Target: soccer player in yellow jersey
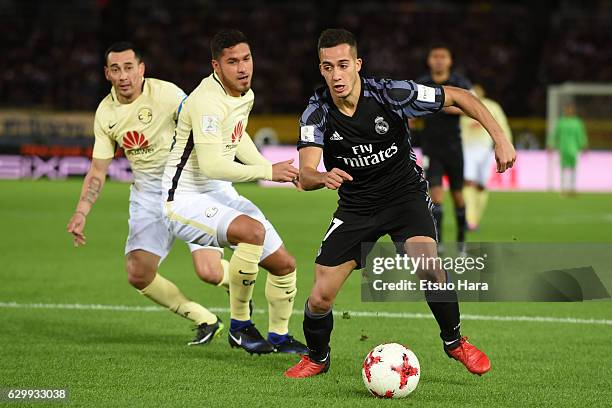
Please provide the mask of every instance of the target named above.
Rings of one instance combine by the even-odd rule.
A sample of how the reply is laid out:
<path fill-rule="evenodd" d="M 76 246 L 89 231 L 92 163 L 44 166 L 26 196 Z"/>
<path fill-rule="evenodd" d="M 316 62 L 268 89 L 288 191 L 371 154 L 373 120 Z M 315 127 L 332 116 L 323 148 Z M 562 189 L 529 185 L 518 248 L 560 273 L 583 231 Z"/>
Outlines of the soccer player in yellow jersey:
<path fill-rule="evenodd" d="M 160 202 L 162 194 L 162 177 L 175 129 L 177 116 L 187 95 L 174 84 L 156 79 L 144 77 L 145 65 L 138 52 L 131 43 L 122 42 L 112 45 L 105 54 L 106 64 L 104 68 L 105 75 L 112 85 L 111 93 L 103 99 L 96 112 L 94 127 L 95 138 L 91 168 L 84 180 L 80 199 L 67 228 L 72 235 L 75 246 L 86 244 L 84 232 L 87 217 L 100 193 L 117 146 L 121 146 L 130 162 L 134 177 L 134 182 L 131 188 L 129 212 L 129 233 L 125 248 L 127 273 L 129 283 L 147 297 L 174 312 L 194 322 L 197 326 L 196 338 L 189 345 L 206 344 L 222 331 L 223 326 L 218 317 L 201 305 L 186 298 L 174 284 L 157 273 L 159 264 L 168 253 L 174 239 L 163 221 Z M 228 262 L 222 260 L 223 248 L 208 247 L 195 244 L 189 244 L 197 274 L 205 281 L 228 288 Z"/>
<path fill-rule="evenodd" d="M 187 242 L 234 248 L 229 265 L 231 324 L 228 341 L 232 347 L 240 347 L 251 353 L 279 352 L 304 354 L 308 349 L 288 333 L 288 324 L 297 290 L 295 261 L 285 248 L 276 230 L 255 205 L 237 193 L 231 183 L 264 179 L 282 182 L 297 182 L 298 170 L 288 161 L 272 164 L 259 153 L 246 131 L 249 115 L 254 103 L 254 94 L 250 88 L 253 69 L 253 61 L 246 36 L 237 30 L 223 30 L 214 35 L 211 44 L 213 73 L 202 81 L 187 99 L 179 116 L 176 135 L 163 178 L 164 194 L 164 213 L 170 229 L 176 236 Z M 260 265 L 268 271 L 265 290 L 269 308 L 269 323 L 267 340 L 263 338 L 251 321 L 248 306 Z"/>
<path fill-rule="evenodd" d="M 487 184 L 489 180 L 494 160 L 492 140 L 484 127 L 477 121 L 463 114 L 460 119 L 460 123 L 464 155 L 464 175 L 465 183 L 463 191 L 466 205 L 466 219 L 469 230 L 477 230 L 484 213 L 488 199 Z M 512 143 L 512 134 L 505 113 L 499 104 L 491 99 L 486 97 L 484 88 L 476 83 L 473 88 L 474 93 L 489 111 Z"/>

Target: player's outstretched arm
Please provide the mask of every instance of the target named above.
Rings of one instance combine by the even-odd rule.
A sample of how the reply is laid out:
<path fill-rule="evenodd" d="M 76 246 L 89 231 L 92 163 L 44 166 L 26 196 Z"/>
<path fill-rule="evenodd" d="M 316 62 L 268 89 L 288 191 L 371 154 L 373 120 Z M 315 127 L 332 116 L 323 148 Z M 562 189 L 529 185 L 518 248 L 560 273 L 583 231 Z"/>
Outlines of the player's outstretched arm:
<path fill-rule="evenodd" d="M 93 158 L 90 168 L 84 180 L 79 201 L 78 202 L 75 211 L 70 220 L 67 226 L 67 231 L 72 234 L 74 246 L 77 247 L 86 243 L 86 238 L 84 234 L 84 230 L 87 216 L 91 210 L 98 197 L 105 182 L 108 169 L 112 159 L 97 159 Z"/>
<path fill-rule="evenodd" d="M 455 106 L 447 106 L 442 109 L 443 112 L 447 114 L 456 115 L 463 115 L 464 113 L 461 109 Z"/>
<path fill-rule="evenodd" d="M 260 153 L 249 135 L 245 132 L 238 146 L 236 156 L 244 165 L 263 165 L 267 166 L 272 165 L 272 180 L 279 182 L 292 182 L 299 188 L 297 181 L 298 170 L 292 165 L 293 159 L 273 164 L 273 165 Z"/>
<path fill-rule="evenodd" d="M 324 187 L 335 190 L 339 188 L 343 182 L 353 180 L 352 176 L 340 169 L 334 168 L 328 172 L 319 172 L 317 169 L 321 159 L 322 153 L 322 148 L 311 146 L 300 148 L 299 155 L 300 168 L 299 177 L 300 186 L 305 190 L 316 190 Z"/>
<path fill-rule="evenodd" d="M 200 170 L 205 177 L 212 179 L 234 182 L 246 182 L 264 179 L 280 182 L 289 182 L 298 176 L 298 170 L 291 165 L 292 160 L 285 161 L 273 164 L 268 163 L 264 164 L 250 165 L 241 164 L 224 157 L 222 153 L 224 145 L 220 143 L 196 143 L 195 146 L 198 163 Z"/>
<path fill-rule="evenodd" d="M 269 165 L 271 164 L 259 151 L 248 133 L 245 131 L 238 145 L 236 152 L 236 156 L 243 164 L 248 165 Z"/>
<path fill-rule="evenodd" d="M 444 106 L 455 106 L 459 108 L 469 116 L 481 123 L 483 127 L 487 130 L 494 142 L 495 155 L 497 163 L 497 171 L 501 173 L 512 167 L 516 159 L 516 154 L 513 146 L 508 140 L 500 126 L 480 100 L 468 91 L 457 87 L 444 86 L 445 99 Z"/>

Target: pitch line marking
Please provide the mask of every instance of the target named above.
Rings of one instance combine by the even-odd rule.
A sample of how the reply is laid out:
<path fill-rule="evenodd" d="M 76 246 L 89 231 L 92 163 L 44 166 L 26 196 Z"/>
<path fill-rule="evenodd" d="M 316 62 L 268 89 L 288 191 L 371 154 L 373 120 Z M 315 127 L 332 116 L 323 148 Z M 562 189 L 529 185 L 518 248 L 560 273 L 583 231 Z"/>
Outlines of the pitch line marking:
<path fill-rule="evenodd" d="M 146 312 L 157 312 L 164 311 L 167 309 L 157 306 L 137 306 L 121 305 L 99 304 L 67 304 L 0 302 L 0 308 L 9 309 L 53 309 L 76 310 L 101 311 Z M 462 314 L 462 320 L 487 321 L 497 321 L 549 323 L 583 324 L 590 325 L 605 325 L 612 326 L 612 320 L 604 319 L 590 319 L 566 317 L 536 316 L 506 316 Z M 397 319 L 432 319 L 433 315 L 426 313 L 386 312 L 354 311 L 339 311 L 335 312 L 340 315 L 344 312 L 348 312 L 350 316 L 359 317 L 373 317 Z M 209 310 L 215 313 L 229 313 L 229 308 L 210 307 Z M 264 314 L 266 310 L 260 309 L 255 309 L 253 313 L 260 314 Z M 293 314 L 301 315 L 303 311 L 294 309 Z"/>

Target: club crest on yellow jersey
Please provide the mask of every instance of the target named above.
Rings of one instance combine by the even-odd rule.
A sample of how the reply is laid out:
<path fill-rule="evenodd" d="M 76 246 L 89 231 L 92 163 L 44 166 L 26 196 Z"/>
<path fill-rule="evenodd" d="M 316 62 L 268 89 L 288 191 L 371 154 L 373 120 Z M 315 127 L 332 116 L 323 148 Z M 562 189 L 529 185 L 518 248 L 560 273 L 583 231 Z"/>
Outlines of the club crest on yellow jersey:
<path fill-rule="evenodd" d="M 140 122 L 144 124 L 149 124 L 152 120 L 153 116 L 152 111 L 150 108 L 146 107 L 142 107 L 138 112 L 137 116 Z"/>

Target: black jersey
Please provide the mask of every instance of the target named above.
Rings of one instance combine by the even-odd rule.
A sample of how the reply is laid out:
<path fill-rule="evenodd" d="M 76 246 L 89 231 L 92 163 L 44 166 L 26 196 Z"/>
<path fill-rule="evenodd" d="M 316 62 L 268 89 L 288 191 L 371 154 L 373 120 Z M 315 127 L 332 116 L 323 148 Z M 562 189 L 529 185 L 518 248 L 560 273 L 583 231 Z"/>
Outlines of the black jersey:
<path fill-rule="evenodd" d="M 460 115 L 450 114 L 440 112 L 425 118 L 425 125 L 421 135 L 421 144 L 424 154 L 430 156 L 450 150 L 460 150 L 461 146 L 460 122 Z M 436 85 L 457 87 L 469 90 L 472 86 L 471 82 L 466 78 L 452 72 L 449 77 L 444 83 L 436 84 L 430 75 L 426 75 L 418 79 L 417 82 L 430 86 Z"/>
<path fill-rule="evenodd" d="M 362 91 L 354 114 L 351 118 L 340 112 L 333 102 L 326 86 L 318 89 L 312 97 L 300 120 L 300 139 L 297 147 L 316 146 L 323 148 L 324 164 L 328 171 L 335 167 L 344 170 L 353 177 L 353 181 L 343 183 L 339 190 L 339 206 L 345 210 L 363 213 L 370 213 L 388 205 L 415 198 L 410 194 L 419 192 L 424 179 L 422 170 L 416 163 L 416 157 L 412 149 L 407 119 L 439 111 L 444 106 L 444 92 L 441 86 L 425 86 L 412 81 L 362 78 Z"/>

